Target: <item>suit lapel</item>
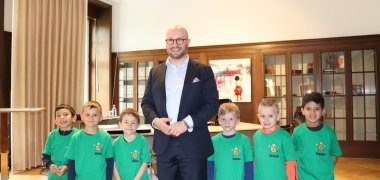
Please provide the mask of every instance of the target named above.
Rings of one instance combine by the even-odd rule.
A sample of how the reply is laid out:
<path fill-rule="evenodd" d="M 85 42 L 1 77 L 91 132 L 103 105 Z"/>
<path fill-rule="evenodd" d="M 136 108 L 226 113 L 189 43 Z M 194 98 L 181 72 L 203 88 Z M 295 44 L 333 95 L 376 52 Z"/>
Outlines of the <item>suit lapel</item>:
<path fill-rule="evenodd" d="M 165 86 L 166 70 L 166 66 L 165 62 L 161 64 L 158 69 L 158 74 L 157 76 L 158 80 L 159 84 L 158 82 L 159 87 L 158 88 L 153 90 L 154 92 L 155 90 L 159 91 L 160 96 L 164 98 L 161 99 L 163 99 L 162 103 L 163 107 L 164 117 L 168 117 L 167 113 L 166 104 L 166 91 Z"/>
<path fill-rule="evenodd" d="M 188 65 L 185 78 L 184 85 L 182 92 L 180 105 L 179 109 L 179 113 L 178 116 L 180 116 L 181 112 L 181 111 L 185 105 L 184 106 L 184 102 L 187 97 L 186 95 L 187 95 L 189 91 L 192 84 L 192 81 L 197 77 L 198 73 L 198 64 L 192 60 L 190 58 Z"/>

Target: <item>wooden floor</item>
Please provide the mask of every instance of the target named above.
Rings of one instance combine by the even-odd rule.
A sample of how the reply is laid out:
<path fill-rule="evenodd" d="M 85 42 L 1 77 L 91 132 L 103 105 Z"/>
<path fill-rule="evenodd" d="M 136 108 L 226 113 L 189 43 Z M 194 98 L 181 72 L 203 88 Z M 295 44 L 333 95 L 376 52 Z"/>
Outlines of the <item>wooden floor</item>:
<path fill-rule="evenodd" d="M 379 180 L 380 178 L 380 159 L 375 159 L 355 158 L 339 158 L 335 169 L 335 176 L 337 180 Z"/>
<path fill-rule="evenodd" d="M 348 158 L 344 157 L 339 159 L 335 169 L 335 176 L 337 180 L 380 180 L 380 159 L 376 159 L 354 158 Z M 46 174 L 45 170 L 41 172 L 42 168 L 37 168 L 20 173 L 11 174 L 9 180 L 47 180 L 46 175 L 40 175 L 42 174 Z"/>

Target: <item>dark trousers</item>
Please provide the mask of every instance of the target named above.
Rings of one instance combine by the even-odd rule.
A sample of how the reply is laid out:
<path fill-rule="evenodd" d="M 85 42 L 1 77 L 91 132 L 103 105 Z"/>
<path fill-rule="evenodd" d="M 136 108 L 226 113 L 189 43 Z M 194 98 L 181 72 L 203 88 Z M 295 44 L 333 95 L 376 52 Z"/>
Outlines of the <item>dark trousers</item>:
<path fill-rule="evenodd" d="M 161 180 L 207 180 L 207 159 L 205 158 L 201 159 L 197 159 L 186 157 L 181 149 L 180 144 L 176 138 L 171 138 L 169 145 L 166 150 L 163 154 L 157 155 L 157 165 L 158 179 Z"/>

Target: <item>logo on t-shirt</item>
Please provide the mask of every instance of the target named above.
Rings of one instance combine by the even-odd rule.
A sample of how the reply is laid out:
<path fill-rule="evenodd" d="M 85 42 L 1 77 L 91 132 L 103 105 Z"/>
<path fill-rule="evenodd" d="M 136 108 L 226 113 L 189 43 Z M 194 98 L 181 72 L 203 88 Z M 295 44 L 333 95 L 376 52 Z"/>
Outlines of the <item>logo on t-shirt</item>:
<path fill-rule="evenodd" d="M 317 144 L 317 147 L 319 151 L 323 151 L 325 148 L 325 146 L 323 142 L 319 142 L 321 143 Z"/>
<path fill-rule="evenodd" d="M 277 146 L 274 144 L 272 144 L 270 148 L 273 153 L 276 153 L 277 151 Z"/>
<path fill-rule="evenodd" d="M 274 158 L 279 158 L 279 154 L 278 156 L 277 152 L 279 149 L 279 147 L 275 144 L 273 144 L 269 146 L 270 150 L 272 153 L 269 154 L 269 157 Z"/>
<path fill-rule="evenodd" d="M 240 153 L 239 150 L 240 152 L 239 148 L 235 147 L 233 150 L 233 160 L 240 160 L 239 153 Z"/>
<path fill-rule="evenodd" d="M 101 155 L 102 154 L 101 149 L 102 151 L 102 146 L 99 142 L 93 146 L 95 146 L 95 151 L 96 149 L 95 154 L 96 155 Z"/>
<path fill-rule="evenodd" d="M 138 158 L 139 154 L 140 153 L 136 150 L 133 150 L 135 151 L 131 152 L 133 160 L 132 158 L 132 162 L 139 162 Z"/>
<path fill-rule="evenodd" d="M 326 153 L 324 153 L 325 147 L 325 143 L 321 142 L 320 141 L 317 145 L 316 143 L 317 150 L 316 155 L 321 156 L 326 156 Z"/>

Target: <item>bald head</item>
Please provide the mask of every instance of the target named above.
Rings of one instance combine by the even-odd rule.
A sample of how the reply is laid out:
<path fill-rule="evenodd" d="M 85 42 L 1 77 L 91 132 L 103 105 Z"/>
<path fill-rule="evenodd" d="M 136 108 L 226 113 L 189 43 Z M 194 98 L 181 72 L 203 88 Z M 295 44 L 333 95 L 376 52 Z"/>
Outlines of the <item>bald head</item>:
<path fill-rule="evenodd" d="M 188 39 L 188 34 L 187 29 L 180 25 L 175 25 L 175 26 L 168 29 L 166 33 L 166 37 L 168 40 L 168 35 L 170 38 L 170 35 L 174 33 L 178 33 L 182 35 L 183 37 L 181 38 L 185 38 Z"/>
<path fill-rule="evenodd" d="M 168 29 L 166 33 L 166 48 L 167 52 L 170 57 L 170 62 L 174 63 L 178 65 L 186 60 L 187 56 L 188 48 L 190 41 L 186 28 L 183 27 L 179 25 L 177 25 L 173 27 Z"/>

